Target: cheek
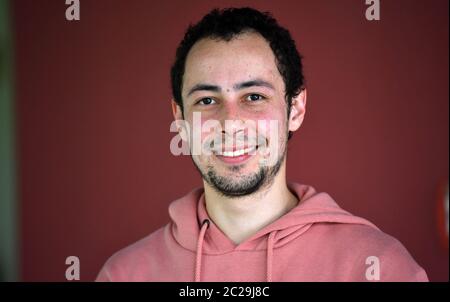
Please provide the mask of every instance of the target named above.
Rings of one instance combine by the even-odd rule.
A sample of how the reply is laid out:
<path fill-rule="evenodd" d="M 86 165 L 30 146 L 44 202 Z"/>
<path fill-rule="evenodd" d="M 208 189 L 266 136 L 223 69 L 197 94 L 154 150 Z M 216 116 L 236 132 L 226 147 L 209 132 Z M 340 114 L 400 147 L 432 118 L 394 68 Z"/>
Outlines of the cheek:
<path fill-rule="evenodd" d="M 285 130 L 286 126 L 286 115 L 282 112 L 277 112 L 277 114 L 273 113 L 269 114 L 263 114 L 259 116 L 256 120 L 258 129 L 257 130 L 259 134 L 265 137 L 271 141 L 278 140 L 278 138 L 283 135 L 283 131 Z"/>
<path fill-rule="evenodd" d="M 190 145 L 191 143 L 191 149 L 195 150 L 195 154 L 200 161 L 204 161 L 208 159 L 213 152 L 211 147 L 215 146 L 215 144 L 219 135 L 221 127 L 219 121 L 209 118 L 203 114 L 192 117 L 194 118 L 191 121 L 192 129 Z"/>
<path fill-rule="evenodd" d="M 195 134 L 198 135 L 203 139 L 211 135 L 217 131 L 217 128 L 220 127 L 220 122 L 217 120 L 207 115 L 202 112 L 196 112 L 193 114 L 191 114 L 188 124 L 191 125 L 191 136 Z"/>

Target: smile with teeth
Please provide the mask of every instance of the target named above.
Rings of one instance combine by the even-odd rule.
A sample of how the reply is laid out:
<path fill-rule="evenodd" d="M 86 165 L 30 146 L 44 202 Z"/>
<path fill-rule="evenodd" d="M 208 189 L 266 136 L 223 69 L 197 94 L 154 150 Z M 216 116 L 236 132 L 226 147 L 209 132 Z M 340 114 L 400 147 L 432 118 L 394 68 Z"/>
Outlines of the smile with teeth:
<path fill-rule="evenodd" d="M 253 147 L 248 147 L 248 148 L 236 150 L 234 151 L 223 151 L 221 155 L 225 157 L 237 157 L 241 156 L 245 154 L 247 154 L 255 150 L 257 148 Z"/>

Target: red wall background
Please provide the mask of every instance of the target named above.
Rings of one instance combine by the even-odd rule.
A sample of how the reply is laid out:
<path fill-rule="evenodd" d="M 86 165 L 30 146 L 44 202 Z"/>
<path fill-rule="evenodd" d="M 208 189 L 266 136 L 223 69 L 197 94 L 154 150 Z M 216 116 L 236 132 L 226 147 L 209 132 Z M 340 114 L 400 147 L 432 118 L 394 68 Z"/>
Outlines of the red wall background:
<path fill-rule="evenodd" d="M 288 179 L 309 184 L 332 195 L 342 207 L 377 224 L 381 229 L 399 239 L 434 281 L 449 281 L 449 252 L 440 244 L 435 215 L 437 189 L 440 181 L 448 179 L 448 125 L 449 121 L 448 50 L 448 0 L 418 1 L 402 0 L 381 2 L 381 20 L 369 22 L 364 17 L 366 6 L 364 0 L 329 1 L 131 1 L 81 0 L 81 21 L 65 21 L 65 1 L 47 0 L 12 0 L 14 22 L 17 126 L 20 206 L 21 279 L 27 281 L 65 281 L 65 258 L 74 254 L 81 260 L 81 280 L 93 280 L 106 259 L 116 251 L 145 236 L 168 222 L 168 204 L 202 182 L 188 157 L 179 158 L 170 155 L 169 144 L 173 134 L 168 131 L 171 122 L 169 72 L 176 48 L 188 24 L 196 21 L 213 7 L 250 6 L 269 11 L 291 31 L 304 58 L 308 92 L 307 114 L 303 125 L 290 143 L 288 159 Z"/>

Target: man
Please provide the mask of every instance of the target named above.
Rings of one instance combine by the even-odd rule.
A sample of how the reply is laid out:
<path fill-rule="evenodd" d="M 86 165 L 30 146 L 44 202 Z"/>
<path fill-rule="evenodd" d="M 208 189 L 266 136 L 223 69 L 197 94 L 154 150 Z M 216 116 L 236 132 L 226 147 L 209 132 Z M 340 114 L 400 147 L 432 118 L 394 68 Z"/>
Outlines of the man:
<path fill-rule="evenodd" d="M 270 15 L 250 8 L 233 9 L 213 10 L 194 26 L 190 26 L 178 48 L 171 74 L 173 95 L 172 110 L 182 138 L 188 142 L 193 161 L 203 178 L 203 188 L 194 190 L 182 198 L 171 203 L 169 211 L 172 220 L 169 224 L 130 246 L 118 252 L 109 259 L 97 277 L 99 281 L 427 281 L 427 275 L 397 240 L 382 232 L 367 220 L 354 216 L 340 208 L 327 193 L 318 193 L 312 186 L 286 182 L 286 157 L 288 140 L 302 124 L 306 110 L 306 91 L 303 78 L 301 58 L 288 31 L 280 26 Z M 200 141 L 200 152 L 194 152 L 196 126 L 203 129 L 197 137 Z"/>

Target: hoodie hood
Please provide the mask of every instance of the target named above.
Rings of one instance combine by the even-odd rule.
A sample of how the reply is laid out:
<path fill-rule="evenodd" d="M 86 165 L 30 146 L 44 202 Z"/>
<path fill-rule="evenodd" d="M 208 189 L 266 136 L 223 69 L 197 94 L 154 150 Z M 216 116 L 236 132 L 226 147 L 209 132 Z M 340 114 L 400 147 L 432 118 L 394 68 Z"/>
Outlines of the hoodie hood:
<path fill-rule="evenodd" d="M 169 207 L 169 214 L 172 221 L 171 232 L 175 240 L 183 247 L 196 253 L 195 280 L 200 282 L 202 255 L 217 255 L 245 250 L 267 250 L 267 281 L 271 281 L 271 273 L 273 258 L 273 249 L 285 245 L 305 233 L 314 223 L 329 223 L 362 224 L 378 229 L 375 225 L 365 219 L 353 215 L 339 207 L 329 194 L 323 192 L 317 193 L 312 186 L 294 183 L 288 183 L 289 190 L 297 196 L 299 201 L 297 206 L 238 245 L 233 242 L 219 229 L 209 217 L 206 208 L 203 188 L 195 189 L 182 198 L 171 203 Z"/>
<path fill-rule="evenodd" d="M 196 252 L 198 239 L 204 219 L 209 219 L 209 226 L 203 244 L 203 253 L 214 255 L 222 254 L 236 250 L 255 250 L 268 248 L 265 242 L 269 234 L 276 230 L 277 234 L 274 239 L 275 248 L 282 246 L 304 233 L 313 223 L 335 223 L 362 224 L 378 229 L 375 225 L 365 219 L 355 216 L 340 208 L 330 195 L 324 192 L 317 193 L 312 186 L 294 183 L 289 183 L 288 187 L 299 199 L 299 204 L 284 215 L 238 245 L 231 241 L 213 222 L 207 214 L 203 188 L 195 189 L 182 198 L 172 202 L 169 207 L 169 214 L 172 221 L 172 234 L 176 241 L 185 248 Z"/>

